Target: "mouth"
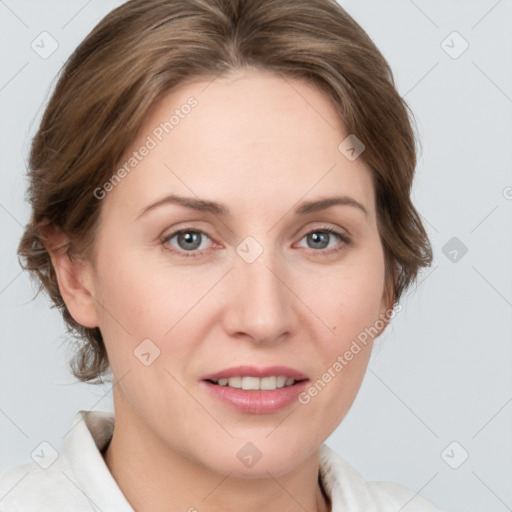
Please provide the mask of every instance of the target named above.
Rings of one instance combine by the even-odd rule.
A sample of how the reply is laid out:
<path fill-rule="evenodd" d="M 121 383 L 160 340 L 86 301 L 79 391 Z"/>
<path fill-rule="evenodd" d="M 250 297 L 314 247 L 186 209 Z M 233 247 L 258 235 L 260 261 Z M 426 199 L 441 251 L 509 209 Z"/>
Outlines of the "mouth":
<path fill-rule="evenodd" d="M 279 366 L 264 368 L 243 366 L 232 368 L 204 377 L 201 381 L 211 395 L 224 404 L 241 412 L 255 414 L 267 414 L 279 411 L 296 402 L 301 391 L 305 390 L 306 384 L 309 380 L 305 375 L 298 371 L 287 367 Z"/>
<path fill-rule="evenodd" d="M 292 386 L 297 382 L 301 382 L 307 379 L 294 380 L 296 379 L 281 375 L 276 376 L 270 376 L 261 378 L 250 376 L 238 376 L 227 378 L 221 378 L 216 380 L 212 379 L 206 379 L 206 381 L 219 386 L 245 390 L 246 391 L 255 391 L 262 390 L 269 391 Z"/>

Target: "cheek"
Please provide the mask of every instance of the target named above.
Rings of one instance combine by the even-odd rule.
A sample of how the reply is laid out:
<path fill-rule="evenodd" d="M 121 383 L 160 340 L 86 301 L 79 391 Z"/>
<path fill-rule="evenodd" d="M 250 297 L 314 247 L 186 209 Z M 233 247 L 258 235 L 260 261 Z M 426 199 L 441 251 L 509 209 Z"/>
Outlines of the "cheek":
<path fill-rule="evenodd" d="M 204 270 L 184 272 L 184 267 L 173 267 L 167 263 L 164 257 L 158 259 L 158 264 L 151 263 L 151 258 L 145 255 L 144 251 L 135 251 L 130 255 L 127 250 L 119 252 L 126 255 L 112 264 L 107 257 L 98 267 L 98 280 L 97 294 L 99 305 L 98 310 L 101 328 L 105 340 L 116 340 L 111 350 L 130 352 L 147 337 L 162 349 L 168 343 L 174 333 L 178 332 L 183 320 L 194 314 L 194 309 L 202 297 L 206 295 L 219 278 L 210 271 Z M 115 251 L 106 251 L 107 255 Z M 127 344 L 132 350 L 126 350 Z"/>
<path fill-rule="evenodd" d="M 198 334 L 194 307 L 218 279 L 208 274 L 196 279 L 191 279 L 191 274 L 180 268 L 173 268 L 164 261 L 156 266 L 149 265 L 150 258 L 136 252 L 117 261 L 115 266 L 105 264 L 99 268 L 98 278 L 101 283 L 100 294 L 104 307 L 99 308 L 101 315 L 101 328 L 113 374 L 122 379 L 119 384 L 120 396 L 143 416 L 156 418 L 165 417 L 164 411 L 178 410 L 184 422 L 203 413 L 179 383 L 187 372 L 191 354 L 201 338 Z M 148 358 L 144 359 L 145 354 L 149 354 Z"/>
<path fill-rule="evenodd" d="M 331 389 L 322 398 L 332 406 L 332 411 L 345 412 L 357 393 L 365 373 L 373 344 L 374 339 L 380 334 L 383 324 L 381 317 L 385 272 L 383 254 L 380 246 L 376 245 L 374 251 L 368 251 L 365 255 L 359 254 L 337 270 L 336 274 L 318 281 L 314 293 L 310 293 L 309 298 L 311 309 L 317 312 L 322 321 L 317 330 L 317 343 L 316 351 L 321 362 L 316 378 L 320 380 L 317 389 L 323 389 L 324 385 Z"/>
<path fill-rule="evenodd" d="M 224 284 L 218 284 L 223 275 L 223 269 L 206 265 L 196 265 L 189 269 L 184 265 L 174 265 L 162 255 L 154 258 L 155 248 L 130 251 L 112 236 L 107 248 L 102 251 L 103 258 L 98 262 L 97 288 L 98 308 L 101 329 L 105 340 L 117 340 L 112 350 L 126 350 L 126 345 L 130 345 L 130 352 L 147 337 L 161 347 L 168 345 L 172 335 L 181 331 L 200 310 L 204 312 L 208 301 L 207 295 L 215 287 L 217 294 Z M 293 288 L 303 305 L 296 303 L 297 314 L 304 314 L 304 329 L 312 329 L 312 323 L 319 323 L 311 335 L 315 338 L 320 359 L 327 364 L 337 355 L 344 352 L 354 338 L 377 321 L 381 304 L 384 282 L 384 261 L 381 247 L 376 243 L 362 251 L 352 251 L 342 263 L 323 267 L 314 272 L 296 269 L 296 275 L 288 276 L 294 284 Z M 180 343 L 173 343 L 174 349 L 179 350 Z M 203 317 L 202 324 L 208 323 L 208 318 Z"/>
<path fill-rule="evenodd" d="M 378 319 L 382 307 L 385 279 L 385 271 L 382 250 L 377 246 L 374 251 L 369 251 L 366 255 L 357 254 L 334 271 L 318 280 L 318 275 L 315 279 L 316 285 L 312 287 L 313 280 L 306 285 L 309 290 L 309 303 L 314 311 L 331 330 L 331 339 L 334 347 L 343 348 L 344 344 L 355 337 L 366 328 L 374 324 Z"/>

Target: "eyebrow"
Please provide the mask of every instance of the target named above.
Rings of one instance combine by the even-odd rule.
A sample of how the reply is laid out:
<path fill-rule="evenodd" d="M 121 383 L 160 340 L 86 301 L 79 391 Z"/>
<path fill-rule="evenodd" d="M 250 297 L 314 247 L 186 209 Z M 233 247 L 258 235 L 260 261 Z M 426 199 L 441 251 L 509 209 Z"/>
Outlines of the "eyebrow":
<path fill-rule="evenodd" d="M 295 211 L 296 214 L 306 214 L 326 209 L 336 205 L 351 206 L 363 212 L 365 216 L 369 215 L 367 210 L 360 202 L 349 196 L 344 195 L 340 196 L 335 196 L 317 200 L 302 203 Z"/>
<path fill-rule="evenodd" d="M 193 210 L 207 212 L 217 215 L 225 216 L 230 215 L 229 209 L 224 205 L 214 201 L 171 194 L 162 198 L 146 207 L 138 214 L 137 219 L 151 211 L 163 205 L 172 204 L 177 204 Z M 317 200 L 304 202 L 295 210 L 295 214 L 303 215 L 324 210 L 336 205 L 351 206 L 361 211 L 368 217 L 368 212 L 362 204 L 350 196 L 342 195 L 338 196 L 329 197 Z"/>

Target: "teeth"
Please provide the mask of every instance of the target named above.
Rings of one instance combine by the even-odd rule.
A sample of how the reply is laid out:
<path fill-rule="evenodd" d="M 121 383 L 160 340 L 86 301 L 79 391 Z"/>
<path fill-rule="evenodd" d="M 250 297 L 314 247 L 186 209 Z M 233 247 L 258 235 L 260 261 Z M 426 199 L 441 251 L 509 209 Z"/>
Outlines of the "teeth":
<path fill-rule="evenodd" d="M 242 384 L 242 378 L 240 377 L 231 377 L 233 378 L 229 378 L 228 381 L 227 385 L 231 387 L 237 388 L 241 388 Z"/>
<path fill-rule="evenodd" d="M 258 390 L 260 385 L 260 379 L 256 377 L 242 377 L 241 382 L 241 388 L 245 390 Z M 229 382 L 228 380 L 228 384 L 229 386 Z"/>
<path fill-rule="evenodd" d="M 273 376 L 269 377 L 266 377 L 261 379 L 257 379 L 255 380 L 259 380 L 259 389 L 266 390 L 272 390 L 277 389 L 277 377 Z"/>
<path fill-rule="evenodd" d="M 273 390 L 292 385 L 296 382 L 293 378 L 287 378 L 284 376 L 273 376 L 261 378 L 246 376 L 242 377 L 221 378 L 216 383 L 221 386 L 227 386 L 239 389 L 248 390 Z"/>

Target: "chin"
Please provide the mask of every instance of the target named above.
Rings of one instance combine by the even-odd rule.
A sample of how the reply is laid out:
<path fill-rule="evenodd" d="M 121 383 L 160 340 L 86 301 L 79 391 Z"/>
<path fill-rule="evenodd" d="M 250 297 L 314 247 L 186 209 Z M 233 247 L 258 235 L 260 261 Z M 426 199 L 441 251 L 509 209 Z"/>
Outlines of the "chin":
<path fill-rule="evenodd" d="M 261 441 L 250 441 L 250 436 L 244 436 L 243 441 L 240 437 L 229 441 L 229 445 L 212 447 L 210 454 L 208 467 L 216 472 L 223 474 L 229 474 L 232 478 L 249 479 L 268 478 L 269 474 L 278 477 L 289 473 L 298 467 L 320 447 L 318 446 L 311 446 L 303 441 L 298 439 L 295 444 L 289 441 L 285 443 L 277 437 L 274 442 L 269 438 L 260 437 Z"/>

